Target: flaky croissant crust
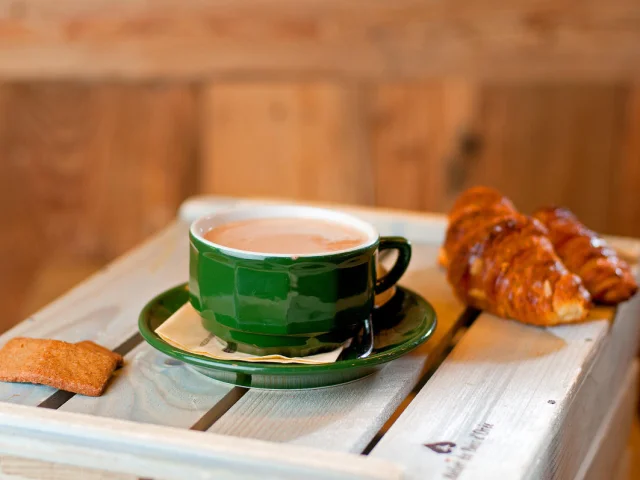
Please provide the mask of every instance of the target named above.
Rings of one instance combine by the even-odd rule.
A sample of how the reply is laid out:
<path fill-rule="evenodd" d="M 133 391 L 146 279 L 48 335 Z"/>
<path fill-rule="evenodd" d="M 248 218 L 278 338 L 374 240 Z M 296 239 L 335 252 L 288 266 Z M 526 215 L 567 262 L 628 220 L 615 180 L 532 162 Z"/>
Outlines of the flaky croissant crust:
<path fill-rule="evenodd" d="M 447 277 L 457 296 L 467 304 L 503 317 L 513 318 L 523 322 L 538 325 L 553 325 L 583 320 L 587 316 L 591 298 L 578 277 L 570 273 L 557 256 L 547 236 L 547 231 L 543 224 L 516 211 L 512 203 L 495 190 L 484 187 L 476 187 L 465 192 L 459 197 L 449 215 L 449 225 L 441 256 L 448 268 Z"/>
<path fill-rule="evenodd" d="M 580 276 L 595 301 L 607 304 L 616 304 L 628 299 L 636 293 L 638 287 L 629 265 L 617 255 L 616 251 L 608 245 L 603 238 L 580 222 L 574 214 L 566 208 L 552 207 L 545 207 L 535 212 L 534 217 L 541 221 L 549 231 L 548 235 L 557 253 L 569 270 Z"/>

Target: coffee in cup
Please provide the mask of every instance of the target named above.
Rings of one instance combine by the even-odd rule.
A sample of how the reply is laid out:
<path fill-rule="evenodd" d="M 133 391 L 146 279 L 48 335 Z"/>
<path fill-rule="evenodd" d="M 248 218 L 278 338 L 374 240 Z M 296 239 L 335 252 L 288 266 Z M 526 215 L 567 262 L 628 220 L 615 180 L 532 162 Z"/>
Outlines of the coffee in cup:
<path fill-rule="evenodd" d="M 355 217 L 339 212 L 317 208 L 297 206 L 265 206 L 229 211 L 203 217 L 193 223 L 190 230 L 190 301 L 201 316 L 204 327 L 223 340 L 234 343 L 239 351 L 260 355 L 279 354 L 290 356 L 303 356 L 335 348 L 356 333 L 370 315 L 374 305 L 374 296 L 387 290 L 397 282 L 407 268 L 411 254 L 410 243 L 403 237 L 380 237 L 373 226 Z M 377 280 L 377 251 L 395 248 L 399 253 L 395 266 Z"/>
<path fill-rule="evenodd" d="M 215 244 L 240 250 L 270 254 L 288 254 L 295 255 L 322 254 L 351 249 L 365 243 L 368 238 L 366 233 L 347 224 L 325 219 L 280 217 L 278 218 L 257 218 L 233 222 L 215 227 L 204 234 L 205 239 Z"/>

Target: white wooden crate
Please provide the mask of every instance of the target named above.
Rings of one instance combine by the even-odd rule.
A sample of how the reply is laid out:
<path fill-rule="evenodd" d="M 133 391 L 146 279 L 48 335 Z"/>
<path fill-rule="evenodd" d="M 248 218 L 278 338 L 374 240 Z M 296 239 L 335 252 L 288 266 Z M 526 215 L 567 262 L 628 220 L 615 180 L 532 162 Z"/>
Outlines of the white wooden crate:
<path fill-rule="evenodd" d="M 392 362 L 376 375 L 351 384 L 312 391 L 280 392 L 249 390 L 218 383 L 153 350 L 137 336 L 137 313 L 154 294 L 188 279 L 188 222 L 197 216 L 234 205 L 262 203 L 267 201 L 211 197 L 186 201 L 175 224 L 0 337 L 0 344 L 17 335 L 78 341 L 86 338 L 125 353 L 126 367 L 119 372 L 101 398 L 65 394 L 44 386 L 0 384 L 0 453 L 155 478 L 495 478 L 570 478 L 588 475 L 590 465 L 607 465 L 615 451 L 603 456 L 593 439 L 606 434 L 608 423 L 625 416 L 609 414 L 612 404 L 622 403 L 628 411 L 632 402 L 617 401 L 628 384 L 628 373 L 637 348 L 640 296 L 619 308 L 613 323 L 614 310 L 598 310 L 600 320 L 576 326 L 539 329 L 481 314 L 431 377 L 430 372 L 448 352 L 452 337 L 465 324 L 464 308 L 453 296 L 435 259 L 446 228 L 444 216 L 337 206 L 376 225 L 382 234 L 407 236 L 414 244 L 414 260 L 402 283 L 428 298 L 438 313 L 439 327 L 431 340 L 408 356 Z M 19 465 L 46 477 L 53 470 L 20 461 Z M 424 445 L 450 441 L 451 453 L 439 453 Z M 640 249 L 638 241 L 626 239 L 617 241 L 627 249 Z M 0 473 L 12 477 L 4 468 L 10 460 L 0 461 Z M 75 471 L 80 479 L 87 471 Z"/>

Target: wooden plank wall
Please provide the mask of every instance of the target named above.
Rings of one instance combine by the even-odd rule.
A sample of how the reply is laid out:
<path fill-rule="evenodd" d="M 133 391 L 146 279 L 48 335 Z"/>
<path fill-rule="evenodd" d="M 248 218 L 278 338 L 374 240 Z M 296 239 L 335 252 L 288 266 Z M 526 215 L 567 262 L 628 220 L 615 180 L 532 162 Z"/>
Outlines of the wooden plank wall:
<path fill-rule="evenodd" d="M 77 281 L 163 226 L 172 219 L 181 200 L 194 191 L 198 126 L 194 93 L 190 87 L 153 85 L 5 84 L 0 87 L 0 299 L 4 309 L 0 326 L 9 326 Z"/>
<path fill-rule="evenodd" d="M 608 233 L 640 236 L 640 86 L 626 82 L 524 83 L 470 82 L 462 79 L 373 81 L 350 80 L 222 81 L 209 84 L 148 82 L 132 83 L 21 82 L 0 84 L 0 304 L 6 307 L 0 326 L 5 328 L 169 222 L 183 198 L 198 193 L 272 196 L 438 211 L 445 211 L 459 191 L 478 182 L 502 188 L 525 212 L 547 202 L 569 205 L 592 227 Z"/>

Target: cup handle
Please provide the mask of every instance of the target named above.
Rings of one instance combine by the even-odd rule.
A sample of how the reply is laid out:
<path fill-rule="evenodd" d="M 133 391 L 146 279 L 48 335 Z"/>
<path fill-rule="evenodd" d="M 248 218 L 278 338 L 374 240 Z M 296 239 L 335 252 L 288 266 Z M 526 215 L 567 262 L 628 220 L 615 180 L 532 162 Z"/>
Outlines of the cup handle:
<path fill-rule="evenodd" d="M 398 257 L 395 263 L 388 273 L 376 281 L 375 289 L 375 293 L 379 294 L 390 288 L 398 282 L 407 269 L 411 258 L 412 251 L 410 242 L 405 237 L 381 237 L 378 249 L 379 252 L 392 249 L 398 250 Z"/>

